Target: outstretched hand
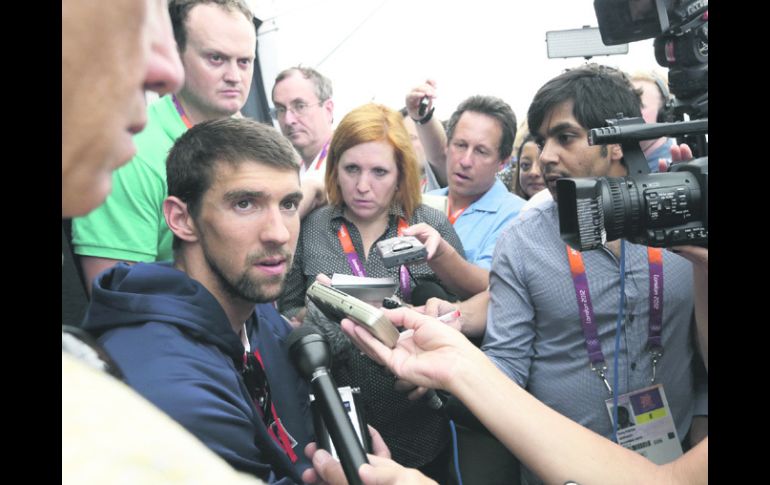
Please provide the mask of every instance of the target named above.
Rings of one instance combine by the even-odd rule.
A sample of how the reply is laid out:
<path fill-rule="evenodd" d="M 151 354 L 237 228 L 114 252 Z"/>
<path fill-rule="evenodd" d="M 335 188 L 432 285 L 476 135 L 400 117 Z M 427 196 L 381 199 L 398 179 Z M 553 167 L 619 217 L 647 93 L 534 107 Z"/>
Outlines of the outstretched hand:
<path fill-rule="evenodd" d="M 462 334 L 434 318 L 419 313 L 407 308 L 400 308 L 393 310 L 382 310 L 396 327 L 402 326 L 408 330 L 401 333 L 395 348 L 391 349 L 380 342 L 365 330 L 346 318 L 342 322 L 342 329 L 360 349 L 377 362 L 387 367 L 398 377 L 423 387 L 447 389 L 452 382 L 452 378 L 467 360 L 475 357 L 479 352 Z"/>

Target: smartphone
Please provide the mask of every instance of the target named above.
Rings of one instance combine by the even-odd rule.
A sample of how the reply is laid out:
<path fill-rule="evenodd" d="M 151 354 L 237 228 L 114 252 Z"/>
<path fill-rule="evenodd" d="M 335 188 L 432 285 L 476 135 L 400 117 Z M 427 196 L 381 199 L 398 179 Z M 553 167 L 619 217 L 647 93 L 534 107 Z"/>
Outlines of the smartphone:
<path fill-rule="evenodd" d="M 346 317 L 367 330 L 384 344 L 391 348 L 395 347 L 400 333 L 381 310 L 339 290 L 322 284 L 315 281 L 307 290 L 307 295 L 319 308 L 325 314 L 334 320 L 340 321 Z"/>
<path fill-rule="evenodd" d="M 425 114 L 430 101 L 429 97 L 427 95 L 422 97 L 419 104 L 418 113 L 419 116 L 423 117 Z"/>

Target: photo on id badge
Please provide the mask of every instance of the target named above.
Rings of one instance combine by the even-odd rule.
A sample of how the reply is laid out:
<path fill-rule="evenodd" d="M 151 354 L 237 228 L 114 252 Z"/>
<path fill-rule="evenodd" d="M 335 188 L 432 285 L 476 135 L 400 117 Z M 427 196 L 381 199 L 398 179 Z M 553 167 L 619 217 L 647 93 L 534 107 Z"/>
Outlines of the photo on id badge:
<path fill-rule="evenodd" d="M 657 385 L 642 389 L 618 396 L 618 424 L 617 439 L 619 444 L 646 457 L 657 464 L 663 464 L 672 461 L 682 454 L 681 444 L 676 430 L 668 403 L 662 386 Z M 606 402 L 607 409 L 611 420 L 613 419 L 613 399 L 609 398 Z"/>

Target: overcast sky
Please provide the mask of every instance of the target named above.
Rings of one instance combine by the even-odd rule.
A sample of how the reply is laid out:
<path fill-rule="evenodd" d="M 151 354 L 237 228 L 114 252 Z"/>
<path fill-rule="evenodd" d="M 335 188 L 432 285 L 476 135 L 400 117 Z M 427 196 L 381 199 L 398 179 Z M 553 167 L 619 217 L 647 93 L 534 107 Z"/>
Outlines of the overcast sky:
<path fill-rule="evenodd" d="M 397 109 L 403 106 L 405 93 L 428 77 L 437 80 L 439 93 L 436 102 L 436 115 L 446 120 L 462 99 L 475 94 L 498 95 L 511 105 L 519 121 L 525 119 L 530 100 L 541 85 L 568 67 L 573 67 L 585 62 L 583 58 L 547 59 L 546 31 L 580 28 L 585 25 L 598 26 L 593 7 L 593 0 L 547 0 L 525 1 L 475 0 L 468 2 L 458 2 L 431 0 L 250 0 L 256 16 L 264 21 L 259 33 L 260 54 L 268 99 L 276 73 L 285 68 L 300 63 L 316 68 L 333 81 L 336 123 L 351 109 L 370 101 L 380 102 Z M 619 67 L 624 70 L 657 69 L 665 74 L 665 69 L 656 65 L 651 39 L 630 44 L 628 55 L 598 56 L 591 60 Z"/>

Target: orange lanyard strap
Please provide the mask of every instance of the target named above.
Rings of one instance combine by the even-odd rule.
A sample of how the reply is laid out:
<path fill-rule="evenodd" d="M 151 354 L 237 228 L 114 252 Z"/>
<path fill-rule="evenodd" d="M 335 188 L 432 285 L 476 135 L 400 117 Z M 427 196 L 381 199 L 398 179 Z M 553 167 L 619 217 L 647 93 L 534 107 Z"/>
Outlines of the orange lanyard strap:
<path fill-rule="evenodd" d="M 172 95 L 172 99 L 174 104 L 181 119 L 187 128 L 189 129 L 193 126 L 186 114 L 183 108 L 175 95 Z"/>
<path fill-rule="evenodd" d="M 402 236 L 403 234 L 403 230 L 407 228 L 409 226 L 403 218 L 399 218 L 398 227 L 398 236 Z"/>
<path fill-rule="evenodd" d="M 337 234 L 351 270 L 355 276 L 366 277 L 367 275 L 353 244 L 349 231 L 343 221 Z M 411 301 L 411 289 L 410 280 L 411 276 L 405 265 L 401 265 L 399 269 L 399 278 L 402 297 L 407 301 Z M 401 236 L 408 225 L 404 218 L 399 218 L 398 227 L 398 235 Z"/>
<path fill-rule="evenodd" d="M 348 229 L 343 221 L 338 231 L 338 238 L 342 246 L 343 251 L 347 257 L 348 263 L 354 275 L 361 277 L 366 277 L 366 271 L 361 263 L 352 241 Z"/>
<path fill-rule="evenodd" d="M 450 202 L 448 202 L 447 209 L 448 210 L 447 214 L 449 221 L 453 226 L 455 222 L 468 206 L 466 206 L 453 212 L 452 211 Z"/>
<path fill-rule="evenodd" d="M 580 318 L 591 367 L 604 381 L 608 389 L 612 392 L 605 377 L 606 363 L 599 340 L 597 327 L 590 295 L 584 261 L 581 253 L 567 246 L 567 254 L 578 306 Z M 648 247 L 649 287 L 649 326 L 647 342 L 647 350 L 652 354 L 653 370 L 653 382 L 655 378 L 655 369 L 663 350 L 662 343 L 663 285 L 663 258 L 661 249 Z"/>
<path fill-rule="evenodd" d="M 331 140 L 330 140 L 328 141 L 327 141 L 322 150 L 320 154 L 317 162 L 315 166 L 315 170 L 318 170 L 325 160 L 327 156 L 328 152 L 329 145 Z"/>

